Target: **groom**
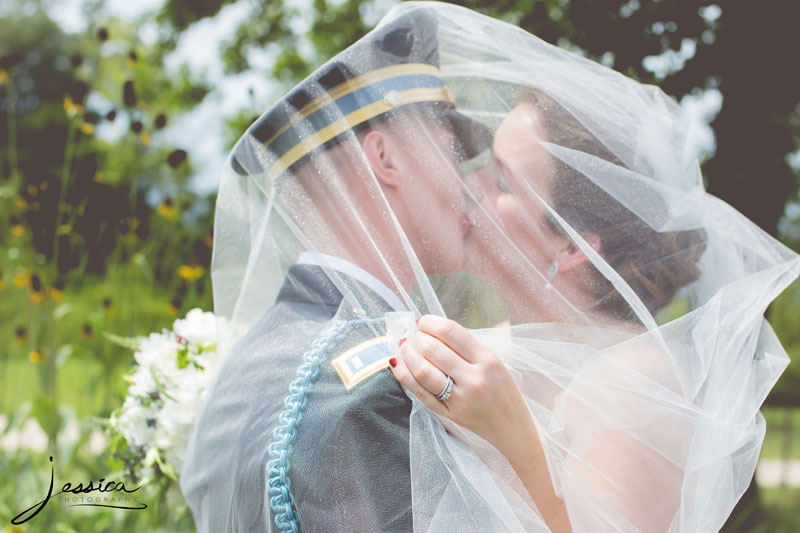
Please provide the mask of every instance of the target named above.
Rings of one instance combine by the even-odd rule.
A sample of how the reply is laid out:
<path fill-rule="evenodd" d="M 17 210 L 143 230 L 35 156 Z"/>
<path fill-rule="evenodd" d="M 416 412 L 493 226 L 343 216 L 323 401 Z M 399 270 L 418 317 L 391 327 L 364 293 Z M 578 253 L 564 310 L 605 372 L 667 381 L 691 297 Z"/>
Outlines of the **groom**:
<path fill-rule="evenodd" d="M 419 9 L 380 27 L 307 78 L 259 120 L 233 150 L 232 166 L 240 175 L 266 173 L 286 203 L 287 223 L 306 238 L 307 248 L 292 265 L 275 303 L 229 353 L 197 419 L 182 472 L 181 486 L 199 531 L 412 531 L 408 428 L 411 402 L 386 367 L 385 312 L 405 310 L 419 267 L 427 274 L 448 274 L 461 269 L 464 236 L 469 229 L 457 159 L 473 156 L 490 143 L 486 129 L 455 112 L 451 94 L 438 75 L 436 22 Z M 358 237 L 368 227 L 369 242 Z"/>

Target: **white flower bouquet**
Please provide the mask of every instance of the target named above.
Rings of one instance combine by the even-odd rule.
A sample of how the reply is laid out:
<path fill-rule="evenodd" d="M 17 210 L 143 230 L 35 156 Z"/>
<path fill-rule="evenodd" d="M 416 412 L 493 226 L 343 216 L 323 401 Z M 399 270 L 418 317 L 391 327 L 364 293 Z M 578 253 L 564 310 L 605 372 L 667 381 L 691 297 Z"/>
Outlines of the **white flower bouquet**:
<path fill-rule="evenodd" d="M 118 457 L 124 460 L 127 473 L 131 478 L 152 481 L 163 476 L 176 481 L 180 473 L 192 426 L 207 389 L 216 374 L 223 355 L 217 348 L 230 333 L 227 323 L 210 312 L 193 309 L 182 319 L 176 320 L 171 331 L 167 329 L 140 339 L 128 339 L 111 336 L 114 341 L 134 349 L 137 366 L 133 374 L 127 377 L 131 384 L 123 404 L 109 419 L 112 435 L 113 449 Z"/>

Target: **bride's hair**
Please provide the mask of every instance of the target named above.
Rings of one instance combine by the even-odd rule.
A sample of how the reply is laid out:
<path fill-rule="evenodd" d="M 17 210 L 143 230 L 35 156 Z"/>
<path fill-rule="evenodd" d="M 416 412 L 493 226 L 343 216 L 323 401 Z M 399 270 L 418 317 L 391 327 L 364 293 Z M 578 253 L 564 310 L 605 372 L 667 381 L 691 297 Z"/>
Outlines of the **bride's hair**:
<path fill-rule="evenodd" d="M 702 229 L 679 231 L 657 231 L 578 170 L 554 157 L 555 163 L 552 196 L 554 210 L 580 234 L 595 234 L 601 239 L 599 254 L 623 279 L 640 298 L 652 315 L 669 303 L 680 288 L 696 280 L 701 272 L 697 263 L 705 248 L 706 233 Z M 547 94 L 537 89 L 529 89 L 519 102 L 534 106 L 540 113 L 550 143 L 589 154 L 624 168 L 628 168 L 570 113 Z M 596 299 L 595 309 L 618 319 L 636 321 L 635 314 L 624 298 L 596 268 L 590 266 L 592 273 L 588 289 Z M 563 233 L 558 223 L 548 218 L 552 230 Z"/>

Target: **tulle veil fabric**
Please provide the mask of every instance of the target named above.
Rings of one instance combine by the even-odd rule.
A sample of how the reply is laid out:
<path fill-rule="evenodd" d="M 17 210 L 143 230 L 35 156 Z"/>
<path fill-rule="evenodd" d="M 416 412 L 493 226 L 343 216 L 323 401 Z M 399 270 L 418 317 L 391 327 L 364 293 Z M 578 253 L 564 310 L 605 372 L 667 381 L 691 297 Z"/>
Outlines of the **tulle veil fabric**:
<path fill-rule="evenodd" d="M 409 46 L 416 50 L 424 36 L 430 49 L 423 67 L 402 74 L 441 77 L 448 94 L 431 102 L 407 103 L 404 88 L 378 88 L 391 117 L 375 128 L 389 126 L 418 170 L 400 178 L 414 181 L 418 194 L 398 198 L 372 170 L 360 125 L 323 140 L 290 163 L 253 127 L 237 143 L 221 182 L 216 211 L 213 269 L 215 311 L 233 322 L 242 340 L 227 356 L 253 359 L 249 368 L 271 367 L 269 383 L 254 383 L 246 372 L 221 374 L 207 401 L 219 405 L 221 391 L 248 388 L 268 429 L 277 425 L 290 384 L 312 341 L 335 322 L 367 318 L 374 336 L 393 335 L 386 311 L 441 314 L 465 324 L 510 367 L 535 420 L 555 492 L 565 499 L 573 531 L 710 531 L 720 529 L 753 475 L 766 425 L 758 409 L 789 360 L 763 314 L 769 304 L 799 273 L 798 257 L 725 203 L 705 192 L 698 163 L 690 154 L 687 118 L 672 97 L 568 51 L 552 46 L 514 26 L 456 6 L 431 2 L 406 2 L 393 9 L 369 35 L 335 58 L 357 80 L 368 55 L 360 48 L 399 20 L 432 25 Z M 506 460 L 472 432 L 433 415 L 414 398 L 409 420 L 408 458 L 414 531 L 549 531 L 541 514 Z M 201 530 L 247 529 L 230 517 L 236 505 L 261 509 L 258 528 L 277 532 L 263 476 L 247 472 L 265 469 L 271 432 L 248 434 L 253 408 L 233 400 L 225 409 L 205 408 L 192 439 L 180 481 Z M 292 339 L 297 365 L 273 364 L 260 341 L 270 336 L 260 319 L 277 298 L 291 266 L 300 263 L 319 267 L 343 297 L 336 311 L 280 335 Z M 497 165 L 509 117 L 522 101 L 538 111 L 541 124 L 521 124 L 539 167 Z M 554 265 L 548 247 L 529 244 L 536 233 L 567 238 L 588 257 L 588 263 L 567 274 Z M 288 114 L 290 136 L 310 138 L 350 112 L 328 105 L 325 125 L 312 123 L 307 113 Z M 464 122 L 442 120 L 438 108 L 453 100 L 456 112 L 495 133 L 483 150 L 460 129 Z M 597 210 L 586 195 L 604 193 L 611 214 L 598 246 L 587 214 Z M 336 102 L 336 92 L 313 75 L 305 84 L 312 104 Z M 519 226 L 513 226 L 497 206 L 512 197 Z M 369 294 L 382 293 L 385 306 L 372 304 Z M 330 446 L 321 427 L 318 447 Z M 352 523 L 352 530 L 369 529 L 370 523 Z M 224 427 L 213 439 L 203 431 Z M 575 142 L 576 127 L 587 144 Z M 568 186 L 582 179 L 591 185 Z"/>

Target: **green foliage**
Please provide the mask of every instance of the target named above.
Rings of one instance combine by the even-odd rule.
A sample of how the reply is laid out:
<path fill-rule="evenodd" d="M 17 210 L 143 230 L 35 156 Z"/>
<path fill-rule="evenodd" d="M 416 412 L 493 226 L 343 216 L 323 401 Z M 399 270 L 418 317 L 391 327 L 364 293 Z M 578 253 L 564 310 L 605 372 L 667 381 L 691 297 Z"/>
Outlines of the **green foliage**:
<path fill-rule="evenodd" d="M 759 495 L 765 518 L 764 522 L 751 529 L 751 533 L 794 533 L 797 529 L 798 520 L 797 503 L 800 499 L 800 488 L 778 487 L 761 489 Z"/>
<path fill-rule="evenodd" d="M 314 0 L 314 7 L 315 15 L 309 37 L 317 53 L 317 57 L 323 60 L 331 57 L 352 44 L 358 39 L 367 33 L 371 28 L 367 27 L 362 19 L 361 13 L 364 3 L 351 1 L 333 3 L 325 0 Z"/>
<path fill-rule="evenodd" d="M 296 16 L 296 12 L 286 8 L 283 2 L 266 2 L 253 5 L 253 9 L 245 24 L 241 25 L 236 31 L 231 41 L 225 44 L 222 53 L 222 59 L 227 71 L 231 73 L 236 73 L 251 69 L 250 54 L 255 51 L 273 51 L 277 56 L 276 62 L 287 62 L 281 59 L 283 54 L 291 55 L 296 48 L 298 39 L 291 29 L 290 24 L 292 16 Z M 303 70 L 308 67 L 300 66 Z"/>
<path fill-rule="evenodd" d="M 780 407 L 766 406 L 761 409 L 766 420 L 768 431 L 762 449 L 761 456 L 766 458 L 790 460 L 800 460 L 800 409 L 792 407 Z"/>
<path fill-rule="evenodd" d="M 234 0 L 195 0 L 191 1 L 169 0 L 165 2 L 158 17 L 161 20 L 169 23 L 178 30 L 185 30 L 193 23 L 203 18 L 216 15 L 223 6 L 232 2 Z"/>
<path fill-rule="evenodd" d="M 136 511 L 87 507 L 69 507 L 56 497 L 50 500 L 45 508 L 35 517 L 23 525 L 23 531 L 74 532 L 92 531 L 101 532 L 134 531 L 173 532 L 190 532 L 195 530 L 191 517 L 187 512 L 176 513 L 175 509 L 182 501 L 175 485 L 165 487 L 145 486 L 132 494 L 148 508 Z M 49 452 L 38 453 L 25 451 L 0 454 L 0 518 L 4 523 L 4 527 L 9 526 L 11 519 L 46 496 L 50 479 Z M 103 456 L 97 461 L 88 462 L 82 459 L 81 449 L 85 447 L 86 441 L 79 437 L 70 442 L 63 456 L 54 458 L 53 468 L 56 493 L 65 482 L 77 484 L 101 479 L 123 481 L 122 471 L 113 469 L 114 462 Z M 133 489 L 136 485 L 125 481 L 126 488 Z M 79 434 L 88 434 L 84 427 Z M 5 431 L 12 431 L 19 428 L 10 427 Z"/>
<path fill-rule="evenodd" d="M 775 388 L 774 392 L 791 395 L 796 397 L 800 388 L 800 328 L 798 328 L 798 317 L 800 317 L 800 282 L 795 281 L 771 304 L 768 316 L 771 325 L 790 357 L 791 361 L 789 366 L 782 376 Z"/>

